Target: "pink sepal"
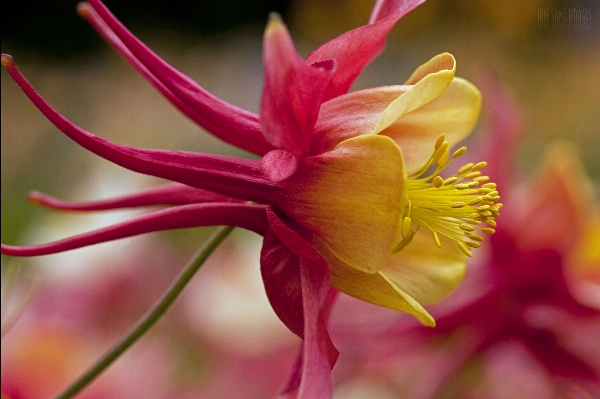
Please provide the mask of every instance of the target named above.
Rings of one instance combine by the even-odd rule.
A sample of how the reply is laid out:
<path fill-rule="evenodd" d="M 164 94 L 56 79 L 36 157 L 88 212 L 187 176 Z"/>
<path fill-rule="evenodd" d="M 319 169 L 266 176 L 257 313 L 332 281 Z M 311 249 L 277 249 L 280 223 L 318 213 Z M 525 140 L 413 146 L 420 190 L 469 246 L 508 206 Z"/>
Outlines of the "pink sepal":
<path fill-rule="evenodd" d="M 115 225 L 45 244 L 30 246 L 14 246 L 2 244 L 1 249 L 2 254 L 14 256 L 39 256 L 62 252 L 91 245 L 157 231 L 204 226 L 228 225 L 240 227 L 250 230 L 262 235 L 266 232 L 268 227 L 265 212 L 266 207 L 261 205 L 206 203 L 177 206 L 149 213 L 131 220 Z"/>
<path fill-rule="evenodd" d="M 10 56 L 2 54 L 2 61 L 10 75 L 34 104 L 59 130 L 86 149 L 114 163 L 133 171 L 166 179 L 233 197 L 264 203 L 268 203 L 272 198 L 274 183 L 268 180 L 260 170 L 258 161 L 233 157 L 180 151 L 143 149 L 122 145 L 105 140 L 75 125 L 51 107 L 35 90 L 20 72 Z"/>
<path fill-rule="evenodd" d="M 318 114 L 324 90 L 331 76 L 331 72 L 328 68 L 334 67 L 333 62 L 321 63 L 316 66 L 306 65 L 297 53 L 287 30 L 277 14 L 272 14 L 264 36 L 264 53 L 263 57 L 265 72 L 263 91 L 261 102 L 261 125 L 263 134 L 267 141 L 277 148 L 284 149 L 298 157 L 308 155 L 310 148 L 310 139 Z"/>
<path fill-rule="evenodd" d="M 277 216 L 272 210 L 267 209 L 267 218 L 273 233 L 267 233 L 261 257 L 261 269 L 268 296 L 274 308 L 282 320 L 294 332 L 304 338 L 301 352 L 290 377 L 280 392 L 281 396 L 288 396 L 295 391 L 297 398 L 323 399 L 332 397 L 332 383 L 331 370 L 339 354 L 332 342 L 327 331 L 327 322 L 335 291 L 330 291 L 329 268 L 320 254 L 286 222 Z M 285 255 L 278 258 L 273 255 Z M 300 326 L 302 335 L 298 334 Z"/>
<path fill-rule="evenodd" d="M 364 68 L 384 50 L 386 42 L 386 37 L 397 21 L 425 0 L 393 1 L 378 1 L 375 6 L 371 17 L 370 24 L 347 32 L 324 44 L 313 52 L 306 60 L 306 64 L 313 64 L 333 59 L 336 67 L 322 100 L 323 102 L 332 98 L 347 93 L 351 85 Z"/>
<path fill-rule="evenodd" d="M 425 0 L 377 0 L 374 6 L 369 20 L 369 24 L 372 24 L 376 22 L 389 17 L 400 18 L 421 4 L 425 2 Z"/>
<path fill-rule="evenodd" d="M 28 198 L 32 203 L 41 205 L 60 210 L 77 211 L 88 211 L 107 210 L 123 208 L 131 208 L 158 205 L 182 205 L 207 202 L 241 202 L 243 201 L 205 190 L 199 189 L 178 183 L 169 183 L 145 190 L 134 194 L 102 200 L 89 201 L 81 202 L 61 200 L 40 192 L 34 191 L 29 194 Z"/>
<path fill-rule="evenodd" d="M 261 156 L 274 148 L 267 143 L 261 133 L 258 115 L 252 113 L 232 105 L 220 99 L 208 92 L 196 82 L 171 66 L 146 46 L 121 24 L 118 20 L 100 1 L 90 0 L 91 9 L 84 2 L 78 6 L 79 14 L 91 24 L 106 41 L 110 44 L 175 106 L 195 122 L 219 138 L 231 144 Z"/>

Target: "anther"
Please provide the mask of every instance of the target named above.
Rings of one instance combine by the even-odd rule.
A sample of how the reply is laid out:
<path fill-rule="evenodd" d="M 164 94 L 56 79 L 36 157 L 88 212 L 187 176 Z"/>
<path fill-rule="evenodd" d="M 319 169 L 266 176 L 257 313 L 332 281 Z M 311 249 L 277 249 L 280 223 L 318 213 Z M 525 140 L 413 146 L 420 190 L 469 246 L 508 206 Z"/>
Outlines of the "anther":
<path fill-rule="evenodd" d="M 471 241 L 466 241 L 465 244 L 470 247 L 473 248 L 479 248 L 481 244 L 479 242 Z"/>
<path fill-rule="evenodd" d="M 467 147 L 461 147 L 453 153 L 452 158 L 454 159 L 458 158 L 463 155 L 467 151 Z"/>
<path fill-rule="evenodd" d="M 480 203 L 483 199 L 483 197 L 482 196 L 478 196 L 476 197 L 467 203 L 469 205 L 476 205 Z"/>
<path fill-rule="evenodd" d="M 462 174 L 467 172 L 471 170 L 471 168 L 475 165 L 472 163 L 468 163 L 459 168 L 458 173 L 458 174 Z"/>
<path fill-rule="evenodd" d="M 440 158 L 443 153 L 448 149 L 448 142 L 444 141 L 434 152 L 432 156 L 432 159 L 435 161 Z"/>
<path fill-rule="evenodd" d="M 477 171 L 482 169 L 486 167 L 487 166 L 487 162 L 479 162 L 473 166 L 471 170 L 473 171 Z"/>
<path fill-rule="evenodd" d="M 482 188 L 484 188 L 488 189 L 488 188 L 492 189 L 496 189 L 497 186 L 496 183 L 487 183 L 483 185 Z"/>
<path fill-rule="evenodd" d="M 465 235 L 470 239 L 476 241 L 482 241 L 484 240 L 483 237 L 482 237 L 470 232 L 465 232 Z"/>
<path fill-rule="evenodd" d="M 495 230 L 492 228 L 482 228 L 481 231 L 485 234 L 486 234 L 490 235 L 495 233 Z"/>
<path fill-rule="evenodd" d="M 443 184 L 444 183 L 444 179 L 440 176 L 438 175 L 433 178 L 432 183 L 435 188 L 440 188 Z"/>
<path fill-rule="evenodd" d="M 472 179 L 481 175 L 481 172 L 479 171 L 474 171 L 476 172 L 471 172 L 467 173 L 464 177 L 467 179 Z"/>
<path fill-rule="evenodd" d="M 472 181 L 472 182 L 467 183 L 468 188 L 472 188 L 478 186 L 480 183 L 476 181 Z"/>
<path fill-rule="evenodd" d="M 459 190 L 461 190 L 468 189 L 469 187 L 467 183 L 459 183 L 461 184 L 456 184 L 454 187 Z"/>
<path fill-rule="evenodd" d="M 438 166 L 442 167 L 447 164 L 446 163 L 448 159 L 449 151 L 447 142 L 445 142 L 442 145 L 437 151 L 441 150 L 442 148 L 444 149 L 441 153 L 437 158 L 433 158 L 435 159 Z"/>
<path fill-rule="evenodd" d="M 489 218 L 484 221 L 489 225 L 493 227 L 496 227 L 497 224 L 493 219 Z"/>
<path fill-rule="evenodd" d="M 463 224 L 459 225 L 459 228 L 464 231 L 471 232 L 475 230 L 475 228 L 468 224 Z"/>
<path fill-rule="evenodd" d="M 438 138 L 435 144 L 435 150 L 436 150 L 445 142 L 445 138 L 446 138 L 445 134 L 441 134 Z"/>
<path fill-rule="evenodd" d="M 486 194 L 490 193 L 494 191 L 494 189 L 490 188 L 486 188 L 482 186 L 483 187 L 479 189 L 480 194 L 481 193 Z"/>
<path fill-rule="evenodd" d="M 492 212 L 488 211 L 481 211 L 479 212 L 481 216 L 489 217 L 492 216 Z"/>
<path fill-rule="evenodd" d="M 457 244 L 458 246 L 464 254 L 470 257 L 472 257 L 472 254 L 470 250 L 465 244 L 463 241 L 457 241 Z"/>
<path fill-rule="evenodd" d="M 489 181 L 489 176 L 481 176 L 473 178 L 473 180 L 481 183 L 485 183 Z"/>
<path fill-rule="evenodd" d="M 449 178 L 448 178 L 443 181 L 443 185 L 446 186 L 452 184 L 458 180 L 458 178 L 456 177 L 451 177 Z"/>
<path fill-rule="evenodd" d="M 466 204 L 463 202 L 455 202 L 451 204 L 451 208 L 461 208 L 465 206 Z M 490 214 L 491 216 L 491 213 Z"/>

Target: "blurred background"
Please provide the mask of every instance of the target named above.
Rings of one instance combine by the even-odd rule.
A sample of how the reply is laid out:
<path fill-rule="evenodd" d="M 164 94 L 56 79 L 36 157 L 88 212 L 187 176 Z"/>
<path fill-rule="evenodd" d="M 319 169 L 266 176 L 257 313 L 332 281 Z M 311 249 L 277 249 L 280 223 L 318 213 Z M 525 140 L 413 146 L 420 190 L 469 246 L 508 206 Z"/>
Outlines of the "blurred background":
<path fill-rule="evenodd" d="M 400 20 L 388 38 L 387 50 L 358 78 L 352 89 L 402 83 L 416 67 L 440 52 L 450 52 L 457 58 L 457 75 L 476 83 L 492 70 L 522 108 L 525 132 L 516 161 L 523 179 L 539 164 L 547 143 L 560 138 L 575 142 L 587 173 L 597 184 L 600 176 L 600 4 L 597 0 L 458 1 L 429 0 Z M 22 72 L 51 105 L 76 124 L 107 139 L 134 146 L 250 156 L 209 136 L 179 113 L 107 46 L 75 12 L 76 1 L 47 1 L 14 2 L 11 10 L 1 13 L 1 52 L 11 54 Z M 98 356 L 148 308 L 209 233 L 209 228 L 155 234 L 77 251 L 64 255 L 22 260 L 17 306 L 30 307 L 3 342 L 3 393 L 7 361 L 33 371 L 23 349 L 41 345 L 49 358 L 62 355 L 47 353 L 53 342 L 76 342 L 83 349 L 61 378 L 67 381 Z M 302 57 L 339 34 L 367 23 L 372 0 L 258 0 L 154 2 L 136 1 L 105 3 L 129 29 L 164 59 L 200 83 L 212 93 L 240 107 L 257 112 L 262 84 L 262 35 L 269 11 L 280 12 Z M 241 263 L 256 273 L 238 283 L 251 285 L 232 292 L 247 292 L 226 305 L 221 297 L 196 298 L 190 289 L 180 305 L 147 340 L 161 344 L 143 346 L 129 366 L 121 364 L 120 370 L 131 370 L 148 361 L 158 364 L 154 380 L 166 385 L 177 374 L 187 383 L 208 369 L 225 379 L 246 375 L 258 388 L 243 397 L 271 397 L 292 362 L 298 342 L 271 313 L 259 283 L 257 249 L 261 238 L 238 232 L 197 278 L 200 291 L 207 292 L 221 280 L 233 280 L 241 273 L 235 266 Z M 157 184 L 159 180 L 128 172 L 84 151 L 56 130 L 23 95 L 4 70 L 1 74 L 1 242 L 15 244 L 41 243 L 128 219 L 136 213 L 127 211 L 88 215 L 55 213 L 29 204 L 25 197 L 33 188 L 64 199 L 80 200 L 110 197 Z M 544 13 L 566 8 L 584 10 L 587 17 L 577 23 L 555 23 Z M 231 337 L 223 333 L 248 329 L 226 323 L 248 317 L 248 326 L 260 325 L 275 329 L 272 336 L 261 331 Z M 167 387 L 154 397 L 166 397 L 177 392 L 183 397 L 202 385 L 196 381 L 183 391 Z M 274 370 L 272 385 L 247 376 L 250 368 L 265 376 L 267 367 Z M 144 386 L 144 378 L 132 372 L 122 384 Z M 227 353 L 238 360 L 235 366 L 219 364 Z M 73 297 L 90 307 L 74 309 Z M 121 387 L 112 379 L 102 389 Z M 14 261 L 2 256 L 3 278 L 6 265 Z M 128 295 L 120 299 L 115 284 Z M 205 388 L 206 397 L 220 397 Z M 258 298 L 255 308 L 247 298 Z M 17 348 L 5 356 L 5 347 Z M 249 349 L 245 352 L 230 342 Z"/>

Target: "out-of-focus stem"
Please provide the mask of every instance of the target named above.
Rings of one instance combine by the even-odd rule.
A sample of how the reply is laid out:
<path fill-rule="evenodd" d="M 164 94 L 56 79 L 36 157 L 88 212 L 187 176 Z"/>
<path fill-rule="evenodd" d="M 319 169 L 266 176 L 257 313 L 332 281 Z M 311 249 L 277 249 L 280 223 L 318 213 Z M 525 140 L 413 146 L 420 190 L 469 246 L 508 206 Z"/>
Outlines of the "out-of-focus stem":
<path fill-rule="evenodd" d="M 235 227 L 229 226 L 223 226 L 218 228 L 205 242 L 189 263 L 182 271 L 164 294 L 155 304 L 122 339 L 112 347 L 94 364 L 82 375 L 54 399 L 68 399 L 73 397 L 104 371 L 113 362 L 147 332 L 166 312 L 198 270 L 212 253 L 224 240 Z"/>

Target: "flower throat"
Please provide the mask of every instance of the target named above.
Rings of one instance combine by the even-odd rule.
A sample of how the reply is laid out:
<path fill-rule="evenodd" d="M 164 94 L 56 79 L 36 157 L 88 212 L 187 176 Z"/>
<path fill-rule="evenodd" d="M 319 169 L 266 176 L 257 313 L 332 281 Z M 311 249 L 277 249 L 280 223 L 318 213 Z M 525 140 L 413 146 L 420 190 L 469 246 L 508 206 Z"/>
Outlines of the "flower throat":
<path fill-rule="evenodd" d="M 495 183 L 489 182 L 489 177 L 482 175 L 481 170 L 488 164 L 484 162 L 465 164 L 454 174 L 444 179 L 439 175 L 451 162 L 464 154 L 468 148 L 462 147 L 455 151 L 449 160 L 449 145 L 443 133 L 436 142 L 433 154 L 424 165 L 408 173 L 406 182 L 407 202 L 402 214 L 401 234 L 402 240 L 394 249 L 395 253 L 409 244 L 417 230 L 422 227 L 431 231 L 436 245 L 441 248 L 440 236 L 446 237 L 456 242 L 461 251 L 468 256 L 472 256 L 471 249 L 479 247 L 484 238 L 476 233 L 480 232 L 489 235 L 494 233 L 495 219 L 503 205 L 496 202 L 500 199 Z M 433 172 L 427 172 L 434 166 Z M 413 231 L 413 224 L 418 225 Z"/>

